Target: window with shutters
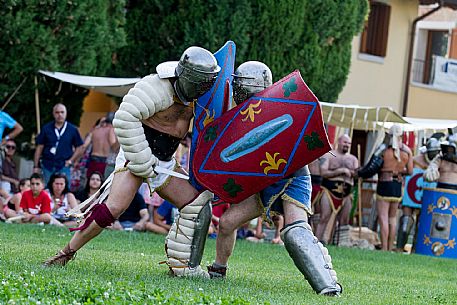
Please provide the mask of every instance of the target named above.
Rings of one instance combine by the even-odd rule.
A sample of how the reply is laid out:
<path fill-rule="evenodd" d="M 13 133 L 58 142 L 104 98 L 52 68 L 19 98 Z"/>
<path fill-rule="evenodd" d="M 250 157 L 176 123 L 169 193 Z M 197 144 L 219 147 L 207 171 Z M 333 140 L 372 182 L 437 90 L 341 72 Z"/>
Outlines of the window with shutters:
<path fill-rule="evenodd" d="M 377 2 L 372 1 L 370 4 L 370 11 L 368 19 L 365 25 L 364 30 L 361 36 L 360 52 L 363 53 L 381 57 L 385 57 L 386 55 L 389 27 L 391 8 L 388 4 Z"/>

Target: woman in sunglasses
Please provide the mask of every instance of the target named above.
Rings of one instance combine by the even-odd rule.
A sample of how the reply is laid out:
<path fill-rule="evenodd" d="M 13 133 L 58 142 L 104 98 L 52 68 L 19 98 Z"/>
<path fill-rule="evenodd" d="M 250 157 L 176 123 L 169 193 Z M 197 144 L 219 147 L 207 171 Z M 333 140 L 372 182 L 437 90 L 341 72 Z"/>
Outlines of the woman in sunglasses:
<path fill-rule="evenodd" d="M 1 163 L 2 163 L 0 170 L 0 187 L 5 191 L 11 195 L 19 191 L 19 181 L 15 163 L 13 159 L 14 155 L 16 151 L 16 144 L 14 140 L 8 139 L 5 145 L 5 156 Z"/>

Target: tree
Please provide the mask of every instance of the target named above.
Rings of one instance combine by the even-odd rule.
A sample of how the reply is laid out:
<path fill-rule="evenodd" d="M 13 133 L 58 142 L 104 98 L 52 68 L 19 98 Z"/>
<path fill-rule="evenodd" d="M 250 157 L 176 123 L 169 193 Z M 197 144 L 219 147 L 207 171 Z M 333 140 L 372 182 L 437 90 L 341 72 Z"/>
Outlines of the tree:
<path fill-rule="evenodd" d="M 0 27 L 0 91 L 4 101 L 26 77 L 26 82 L 5 110 L 26 128 L 19 139 L 29 141 L 36 128 L 34 105 L 34 79 L 39 69 L 91 75 L 104 75 L 111 66 L 113 54 L 121 47 L 125 45 L 125 32 L 123 27 L 125 22 L 125 1 L 93 0 L 73 0 L 69 1 L 49 0 L 25 0 L 21 1 L 5 0 L 1 4 L 0 16 L 1 20 Z M 52 120 L 52 106 L 58 102 L 63 102 L 67 107 L 69 120 L 78 125 L 82 110 L 82 99 L 88 91 L 39 76 L 39 86 L 42 123 Z"/>
<path fill-rule="evenodd" d="M 304 79 L 321 100 L 335 102 L 346 81 L 350 63 L 352 38 L 361 30 L 367 14 L 368 4 L 366 0 L 289 0 L 285 1 L 265 0 L 261 1 L 235 0 L 173 0 L 164 2 L 157 0 L 144 1 L 130 1 L 127 13 L 127 32 L 129 44 L 120 50 L 116 75 L 141 76 L 155 72 L 156 65 L 163 61 L 178 59 L 183 50 L 192 45 L 199 45 L 214 52 L 228 40 L 234 40 L 237 46 L 237 64 L 250 60 L 259 60 L 269 65 L 276 80 L 299 68 Z"/>

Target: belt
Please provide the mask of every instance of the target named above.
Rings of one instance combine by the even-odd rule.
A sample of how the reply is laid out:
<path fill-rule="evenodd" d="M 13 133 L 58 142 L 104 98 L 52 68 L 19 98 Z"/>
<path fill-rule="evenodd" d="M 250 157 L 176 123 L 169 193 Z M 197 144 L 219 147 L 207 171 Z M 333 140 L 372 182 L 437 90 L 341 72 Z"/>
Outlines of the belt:
<path fill-rule="evenodd" d="M 403 180 L 403 176 L 400 174 L 395 174 L 392 172 L 380 172 L 378 177 L 378 181 L 384 182 L 395 181 L 402 182 Z"/>
<path fill-rule="evenodd" d="M 90 159 L 91 161 L 98 162 L 106 162 L 107 157 L 95 156 L 91 156 Z"/>

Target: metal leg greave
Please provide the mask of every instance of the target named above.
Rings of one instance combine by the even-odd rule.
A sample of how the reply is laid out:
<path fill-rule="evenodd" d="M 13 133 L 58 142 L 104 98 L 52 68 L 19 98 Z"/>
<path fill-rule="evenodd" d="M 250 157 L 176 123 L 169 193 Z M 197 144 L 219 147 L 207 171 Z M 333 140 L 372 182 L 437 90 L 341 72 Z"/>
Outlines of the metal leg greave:
<path fill-rule="evenodd" d="M 403 249 L 406 244 L 408 240 L 408 237 L 412 228 L 414 224 L 414 220 L 412 216 L 406 215 L 404 215 L 400 217 L 399 224 L 397 232 L 397 239 L 396 248 L 401 249 Z"/>
<path fill-rule="evenodd" d="M 165 247 L 168 259 L 167 264 L 174 275 L 179 276 L 196 276 L 209 278 L 208 272 L 202 270 L 200 265 L 203 254 L 207 234 L 211 219 L 212 212 L 211 207 L 211 201 L 213 194 L 208 191 L 204 191 L 193 201 L 181 209 L 179 215 L 175 220 L 165 240 Z"/>
<path fill-rule="evenodd" d="M 290 256 L 293 260 L 296 266 L 312 287 L 318 294 L 337 296 L 342 292 L 342 287 L 337 282 L 336 272 L 332 268 L 331 258 L 327 250 L 318 240 L 314 235 L 309 224 L 303 221 L 299 221 L 289 225 L 284 228 L 281 233 L 281 237 Z"/>

